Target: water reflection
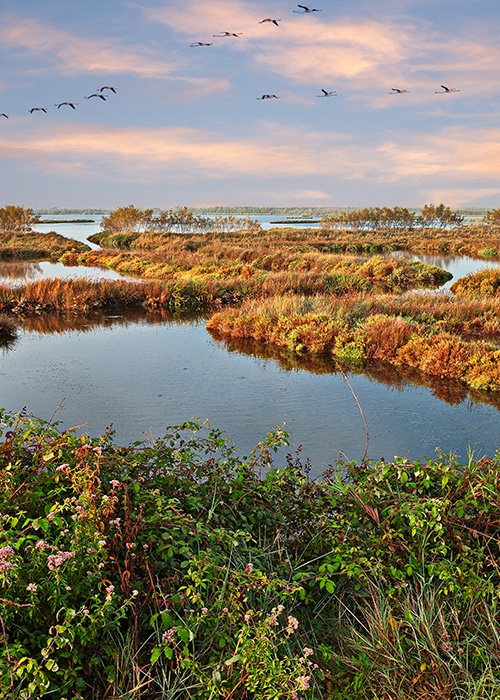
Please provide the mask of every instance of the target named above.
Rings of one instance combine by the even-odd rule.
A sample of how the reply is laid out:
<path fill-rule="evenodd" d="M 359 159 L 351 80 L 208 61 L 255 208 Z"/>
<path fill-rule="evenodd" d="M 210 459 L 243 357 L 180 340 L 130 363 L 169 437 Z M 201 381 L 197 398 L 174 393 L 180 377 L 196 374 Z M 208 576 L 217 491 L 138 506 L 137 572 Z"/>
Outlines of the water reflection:
<path fill-rule="evenodd" d="M 111 280 L 123 280 L 125 279 L 137 281 L 133 278 L 124 276 L 113 270 L 106 268 L 87 266 L 67 266 L 62 263 L 45 260 L 43 261 L 32 262 L 10 261 L 0 263 L 0 284 L 6 284 L 10 286 L 18 285 L 42 279 L 57 279 L 80 278 L 98 280 L 102 279 Z"/>
<path fill-rule="evenodd" d="M 369 379 L 402 392 L 410 386 L 426 387 L 436 399 L 454 407 L 466 401 L 469 405 L 476 404 L 487 404 L 500 411 L 500 394 L 470 389 L 461 382 L 434 377 L 412 367 L 394 365 L 386 362 L 374 361 L 361 368 L 343 366 L 343 370 L 351 374 L 363 375 Z M 286 371 L 302 370 L 315 374 L 336 374 L 339 370 L 334 360 L 327 356 L 297 355 L 288 350 L 274 347 L 263 342 L 251 339 L 227 339 L 210 330 L 211 337 L 230 352 L 235 352 L 263 359 L 271 359 L 278 363 L 279 367 Z"/>

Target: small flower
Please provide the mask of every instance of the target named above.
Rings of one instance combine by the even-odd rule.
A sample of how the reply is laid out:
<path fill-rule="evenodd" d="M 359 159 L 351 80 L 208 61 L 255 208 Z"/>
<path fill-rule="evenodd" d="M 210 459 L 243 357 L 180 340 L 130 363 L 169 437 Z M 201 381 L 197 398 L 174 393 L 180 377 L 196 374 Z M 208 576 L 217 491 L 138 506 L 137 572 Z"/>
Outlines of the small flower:
<path fill-rule="evenodd" d="M 29 583 L 26 587 L 26 591 L 28 591 L 30 593 L 36 593 L 37 589 L 37 585 L 34 583 Z"/>
<path fill-rule="evenodd" d="M 306 657 L 310 656 L 314 653 L 312 649 L 307 647 L 306 646 L 303 650 L 303 655 Z"/>
<path fill-rule="evenodd" d="M 296 618 L 292 616 L 288 616 L 287 632 L 288 634 L 292 634 L 297 630 L 299 626 L 299 622 Z"/>
<path fill-rule="evenodd" d="M 99 547 L 105 547 L 106 543 L 106 540 L 99 540 L 98 543 Z"/>
<path fill-rule="evenodd" d="M 86 551 L 87 551 L 88 554 L 91 554 L 95 552 L 95 548 L 93 547 L 88 547 Z"/>
<path fill-rule="evenodd" d="M 112 595 L 115 589 L 114 585 L 111 584 L 105 588 L 107 596 L 108 595 Z"/>
<path fill-rule="evenodd" d="M 170 629 L 164 632 L 161 639 L 164 644 L 169 644 L 173 643 L 175 634 L 175 630 L 174 628 L 170 628 Z"/>
<path fill-rule="evenodd" d="M 115 524 L 113 525 L 119 526 L 121 521 L 121 518 L 118 517 L 110 521 L 110 524 Z"/>
<path fill-rule="evenodd" d="M 245 614 L 244 619 L 246 623 L 249 623 L 251 621 L 253 614 L 253 612 L 251 611 L 249 611 Z"/>
<path fill-rule="evenodd" d="M 3 572 L 8 571 L 13 568 L 13 563 L 3 559 L 0 559 L 0 572 Z"/>
<path fill-rule="evenodd" d="M 246 566 L 244 570 L 246 573 L 250 573 L 253 569 L 254 568 L 252 563 L 250 561 Z"/>
<path fill-rule="evenodd" d="M 58 551 L 57 554 L 49 555 L 47 558 L 47 565 L 49 569 L 53 571 L 56 570 L 67 560 L 75 557 L 75 552 L 67 551 Z"/>
<path fill-rule="evenodd" d="M 86 608 L 82 610 L 82 614 L 85 616 L 88 616 L 90 613 L 90 611 Z"/>
<path fill-rule="evenodd" d="M 110 484 L 115 488 L 119 486 L 121 482 L 115 479 L 114 479 L 110 481 Z"/>
<path fill-rule="evenodd" d="M 446 653 L 448 653 L 452 651 L 453 647 L 452 643 L 448 641 L 447 642 L 443 642 L 439 645 L 441 650 Z"/>
<path fill-rule="evenodd" d="M 1 547 L 0 550 L 0 560 L 5 560 L 9 558 L 14 555 L 14 551 L 12 547 L 8 545 L 7 546 Z"/>
<path fill-rule="evenodd" d="M 206 607 L 202 607 L 201 612 L 203 614 L 207 614 L 208 612 L 208 608 Z"/>
<path fill-rule="evenodd" d="M 299 689 L 302 690 L 308 690 L 310 686 L 310 676 L 301 676 L 296 679 L 296 681 Z"/>

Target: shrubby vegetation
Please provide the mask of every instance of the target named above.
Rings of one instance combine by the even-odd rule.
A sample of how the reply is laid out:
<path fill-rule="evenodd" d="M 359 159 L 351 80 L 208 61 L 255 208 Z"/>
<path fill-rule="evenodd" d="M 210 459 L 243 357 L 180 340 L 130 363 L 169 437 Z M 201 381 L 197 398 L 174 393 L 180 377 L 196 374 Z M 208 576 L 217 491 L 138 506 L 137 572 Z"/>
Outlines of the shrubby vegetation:
<path fill-rule="evenodd" d="M 275 466 L 273 452 L 287 443 L 287 434 L 277 427 L 247 457 L 240 457 L 231 442 L 219 431 L 192 421 L 170 429 L 152 444 L 115 445 L 111 431 L 95 439 L 58 428 L 24 413 L 14 415 L 1 413 L 0 477 L 0 699 L 146 700 L 174 699 L 345 700 L 497 700 L 500 694 L 500 628 L 498 624 L 500 456 L 460 462 L 450 454 L 415 463 L 397 457 L 394 462 L 343 463 L 312 482 L 299 454 L 289 455 Z"/>
<path fill-rule="evenodd" d="M 110 212 L 107 216 L 103 217 L 101 225 L 104 231 L 114 233 L 163 232 L 192 233 L 203 233 L 207 231 L 221 232 L 243 230 L 255 232 L 261 228 L 257 221 L 247 218 L 237 218 L 233 216 L 217 216 L 210 218 L 195 215 L 192 210 L 185 207 L 161 211 L 150 209 L 141 210 L 130 204 Z"/>
<path fill-rule="evenodd" d="M 428 204 L 418 211 L 408 209 L 403 207 L 383 208 L 377 207 L 342 211 L 337 214 L 323 217 L 320 223 L 322 229 L 340 228 L 378 230 L 383 229 L 394 229 L 411 230 L 417 227 L 430 228 L 454 228 L 463 224 L 464 218 L 442 204 L 436 205 Z"/>
<path fill-rule="evenodd" d="M 39 221 L 39 215 L 35 214 L 33 210 L 20 206 L 8 205 L 0 209 L 0 232 L 19 232 L 30 231 L 33 225 Z"/>

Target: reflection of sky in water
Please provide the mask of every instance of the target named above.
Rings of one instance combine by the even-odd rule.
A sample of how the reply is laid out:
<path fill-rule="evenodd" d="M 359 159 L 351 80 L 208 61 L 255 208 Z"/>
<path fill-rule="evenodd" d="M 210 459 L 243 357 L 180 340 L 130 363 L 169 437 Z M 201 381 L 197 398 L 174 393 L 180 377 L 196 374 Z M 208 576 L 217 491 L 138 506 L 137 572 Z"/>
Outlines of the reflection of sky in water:
<path fill-rule="evenodd" d="M 85 431 L 97 437 L 111 422 L 117 433 L 117 442 L 124 444 L 143 439 L 149 428 L 155 437 L 162 436 L 166 427 L 196 416 L 225 431 L 244 455 L 248 453 L 271 426 L 285 423 L 294 445 L 303 444 L 303 457 L 311 457 L 315 473 L 342 454 L 359 462 L 365 450 L 365 430 L 356 402 L 341 375 L 317 374 L 302 370 L 285 371 L 274 361 L 229 351 L 207 333 L 202 322 L 188 324 L 139 322 L 107 328 L 95 327 L 87 332 L 69 331 L 50 335 L 22 332 L 13 349 L 0 355 L 0 403 L 8 410 L 20 410 L 24 405 L 33 413 L 47 419 L 64 398 L 64 408 L 56 415 L 65 427 L 86 423 Z M 467 399 L 452 406 L 437 399 L 431 389 L 402 382 L 399 387 L 385 385 L 365 375 L 349 377 L 370 427 L 369 457 L 392 459 L 396 454 L 415 459 L 434 455 L 437 447 L 444 451 L 454 450 L 465 462 L 469 444 L 481 454 L 493 454 L 500 444 L 500 412 L 493 406 L 470 403 Z"/>
<path fill-rule="evenodd" d="M 63 279 L 74 278 L 120 280 L 127 279 L 127 278 L 112 270 L 106 268 L 75 266 L 67 266 L 57 262 L 42 261 L 40 262 L 10 262 L 0 263 L 0 283 L 12 285 L 15 284 L 23 284 L 27 282 L 43 279 L 56 278 Z"/>

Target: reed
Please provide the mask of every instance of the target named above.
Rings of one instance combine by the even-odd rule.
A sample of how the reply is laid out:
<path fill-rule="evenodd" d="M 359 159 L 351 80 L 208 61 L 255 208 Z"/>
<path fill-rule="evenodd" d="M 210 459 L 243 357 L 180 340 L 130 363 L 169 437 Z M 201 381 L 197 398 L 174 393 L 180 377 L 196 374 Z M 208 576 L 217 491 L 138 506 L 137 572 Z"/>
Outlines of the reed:
<path fill-rule="evenodd" d="M 302 297 L 247 301 L 236 309 L 224 309 L 214 314 L 207 322 L 207 328 L 225 337 L 248 338 L 267 342 L 302 353 L 326 353 L 342 363 L 366 363 L 374 359 L 405 365 L 442 378 L 457 379 L 476 389 L 500 391 L 500 353 L 495 342 L 477 339 L 478 334 L 485 336 L 493 330 L 498 331 L 500 299 L 469 300 L 464 310 L 460 300 L 444 295 L 433 297 L 415 294 L 404 297 L 358 295 L 354 294 L 338 300 L 324 297 Z"/>
<path fill-rule="evenodd" d="M 34 231 L 0 231 L 0 259 L 58 259 L 64 254 L 70 252 L 84 252 L 89 250 L 89 246 L 77 241 L 66 238 L 54 232 L 43 234 L 38 233 Z"/>

